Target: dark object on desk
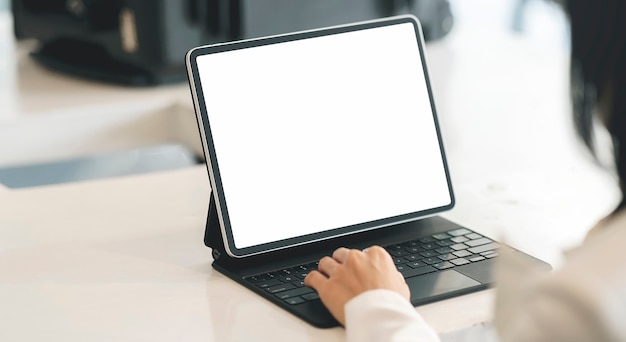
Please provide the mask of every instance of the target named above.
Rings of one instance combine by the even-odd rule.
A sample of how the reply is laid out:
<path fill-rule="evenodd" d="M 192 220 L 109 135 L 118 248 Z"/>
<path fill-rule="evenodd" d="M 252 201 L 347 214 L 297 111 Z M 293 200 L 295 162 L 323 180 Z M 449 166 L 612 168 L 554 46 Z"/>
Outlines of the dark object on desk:
<path fill-rule="evenodd" d="M 452 26 L 452 17 L 448 0 L 315 0 L 138 0 L 12 0 L 16 39 L 37 39 L 40 45 L 32 54 L 33 58 L 45 66 L 58 71 L 90 79 L 133 86 L 143 86 L 186 81 L 186 76 L 183 56 L 189 49 L 196 46 L 283 33 L 407 13 L 415 15 L 421 19 L 426 40 L 438 39 L 446 35 Z"/>

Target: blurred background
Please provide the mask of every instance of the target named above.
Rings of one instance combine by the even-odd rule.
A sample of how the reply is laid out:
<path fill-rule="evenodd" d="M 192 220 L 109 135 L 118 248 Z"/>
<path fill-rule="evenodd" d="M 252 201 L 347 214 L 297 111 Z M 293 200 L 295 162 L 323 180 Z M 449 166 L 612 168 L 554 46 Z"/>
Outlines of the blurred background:
<path fill-rule="evenodd" d="M 537 0 L 349 0 L 289 1 L 283 0 L 249 1 L 195 0 L 179 1 L 101 0 L 13 0 L 0 0 L 0 9 L 3 13 L 1 49 L 3 57 L 6 109 L 0 119 L 21 116 L 42 111 L 87 105 L 72 95 L 79 87 L 86 98 L 117 92 L 106 104 L 121 100 L 119 96 L 140 98 L 139 93 L 147 93 L 142 88 L 153 87 L 157 93 L 172 94 L 171 87 L 186 83 L 186 74 L 183 62 L 184 53 L 193 46 L 231 40 L 255 37 L 405 13 L 415 14 L 421 19 L 427 44 L 438 60 L 431 60 L 434 83 L 445 107 L 451 86 L 444 83 L 461 61 L 456 57 L 460 47 L 473 66 L 474 74 L 462 75 L 468 81 L 487 84 L 497 65 L 504 67 L 511 59 L 496 57 L 511 52 L 503 51 L 507 44 L 522 40 L 529 48 L 522 52 L 543 51 L 552 56 L 567 55 L 568 43 L 567 25 L 561 8 L 551 1 Z M 145 172 L 155 169 L 190 165 L 203 159 L 198 150 L 189 152 L 187 146 L 168 146 L 164 148 L 140 150 L 95 159 L 83 152 L 63 153 L 51 163 L 26 164 L 24 159 L 0 161 L 9 168 L 0 168 L 0 183 L 10 187 L 23 187 L 102 177 Z M 39 99 L 50 96 L 52 89 L 59 94 L 45 104 Z M 119 170 L 114 172 L 113 164 L 122 165 Z M 482 102 L 493 94 L 486 92 Z M 68 158 L 79 153 L 79 158 Z"/>
<path fill-rule="evenodd" d="M 449 0 L 456 21 L 468 26 L 487 28 L 494 31 L 511 30 L 531 36 L 539 42 L 567 44 L 567 25 L 563 14 L 558 5 L 549 0 Z M 10 11 L 10 0 L 0 0 L 0 11 Z"/>
<path fill-rule="evenodd" d="M 474 1 L 452 0 L 451 4 L 457 26 L 457 31 L 474 29 L 480 30 L 483 35 L 495 35 L 507 32 L 514 32 L 537 44 L 567 49 L 569 44 L 569 36 L 567 20 L 560 5 L 553 1 L 547 0 L 480 0 Z"/>
<path fill-rule="evenodd" d="M 0 0 L 0 134 L 0 187 L 19 189 L 181 169 L 204 163 L 182 59 L 188 48 L 201 44 L 273 34 L 411 12 L 423 21 L 432 84 L 458 201 L 449 217 L 469 226 L 484 226 L 506 230 L 514 238 L 529 227 L 568 226 L 568 233 L 541 230 L 547 244 L 562 246 L 578 242 L 592 223 L 607 212 L 616 200 L 614 179 L 594 166 L 572 132 L 568 97 L 569 37 L 567 21 L 559 4 L 546 0 L 392 0 L 244 1 L 38 0 L 12 0 Z M 556 255 L 528 240 L 527 246 L 548 259 Z"/>
<path fill-rule="evenodd" d="M 20 40 L 33 39 L 40 43 L 33 51 L 33 57 L 46 66 L 82 77 L 129 85 L 153 85 L 187 80 L 179 58 L 182 52 L 199 45 L 268 35 L 406 13 L 417 15 L 422 20 L 426 41 L 433 41 L 443 39 L 454 29 L 453 33 L 480 30 L 481 39 L 507 32 L 514 32 L 534 40 L 538 43 L 567 48 L 567 26 L 560 7 L 549 0 L 480 0 L 476 1 L 448 0 L 346 0 L 337 2 L 324 0 L 312 2 L 275 0 L 265 1 L 240 1 L 200 0 L 143 2 L 135 0 L 100 1 L 96 0 L 16 0 L 11 7 L 8 0 L 0 0 L 0 10 L 13 12 L 15 36 Z M 67 51 L 81 49 L 80 57 Z"/>

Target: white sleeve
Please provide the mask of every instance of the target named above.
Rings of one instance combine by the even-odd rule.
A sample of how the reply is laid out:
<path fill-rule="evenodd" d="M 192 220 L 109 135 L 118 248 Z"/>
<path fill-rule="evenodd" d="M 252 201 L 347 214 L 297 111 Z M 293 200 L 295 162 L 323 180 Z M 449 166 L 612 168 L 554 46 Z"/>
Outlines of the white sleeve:
<path fill-rule="evenodd" d="M 498 291 L 495 312 L 495 321 L 500 339 L 507 342 L 526 341 L 548 342 L 565 341 L 626 341 L 626 260 L 626 229 L 626 220 L 622 219 L 618 227 L 612 227 L 602 232 L 568 255 L 566 262 L 557 270 L 551 273 L 536 271 L 526 258 L 521 258 L 515 253 L 501 253 L 497 282 Z"/>
<path fill-rule="evenodd" d="M 416 341 L 425 342 L 440 341 L 436 332 L 423 319 L 409 302 L 399 294 L 389 290 L 379 289 L 365 292 L 349 301 L 345 307 L 346 331 L 346 338 L 347 342 L 384 341 Z"/>

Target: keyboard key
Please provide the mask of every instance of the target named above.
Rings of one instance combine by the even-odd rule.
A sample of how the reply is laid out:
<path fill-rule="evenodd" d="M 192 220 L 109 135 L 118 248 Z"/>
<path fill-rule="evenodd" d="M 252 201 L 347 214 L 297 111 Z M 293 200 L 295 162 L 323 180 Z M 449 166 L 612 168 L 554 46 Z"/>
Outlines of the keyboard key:
<path fill-rule="evenodd" d="M 455 266 L 455 265 L 449 262 L 445 261 L 446 262 L 442 262 L 431 265 L 435 267 L 441 270 L 451 268 Z"/>
<path fill-rule="evenodd" d="M 262 275 L 262 277 L 266 280 L 274 279 L 274 278 L 278 277 L 278 276 L 277 272 L 269 272 Z"/>
<path fill-rule="evenodd" d="M 263 280 L 261 276 L 254 275 L 254 276 L 245 277 L 244 279 L 252 283 L 255 283 L 260 281 Z"/>
<path fill-rule="evenodd" d="M 305 285 L 304 286 L 304 281 L 302 280 L 298 280 L 300 281 L 296 281 L 292 283 L 296 288 L 300 287 L 304 287 Z"/>
<path fill-rule="evenodd" d="M 441 234 L 436 234 L 432 235 L 433 238 L 437 240 L 442 240 L 450 238 L 450 237 L 451 236 L 446 233 L 439 233 Z"/>
<path fill-rule="evenodd" d="M 402 244 L 406 247 L 418 247 L 420 244 L 420 242 L 416 240 L 412 240 L 414 241 L 409 241 Z"/>
<path fill-rule="evenodd" d="M 427 236 L 429 237 L 425 237 L 418 239 L 419 242 L 424 243 L 428 243 L 436 241 L 433 237 Z"/>
<path fill-rule="evenodd" d="M 482 238 L 482 236 L 476 233 L 470 233 L 472 234 L 468 234 L 464 236 L 471 240 Z"/>
<path fill-rule="evenodd" d="M 414 261 L 416 262 L 412 262 L 405 265 L 409 266 L 411 268 L 416 268 L 421 267 L 426 265 L 425 263 L 418 261 Z"/>
<path fill-rule="evenodd" d="M 481 245 L 487 244 L 488 243 L 493 242 L 493 241 L 487 238 L 479 238 L 481 239 L 471 240 L 464 243 L 468 245 L 471 247 L 475 247 Z"/>
<path fill-rule="evenodd" d="M 467 229 L 463 228 L 462 228 L 451 231 L 446 232 L 450 235 L 455 236 L 459 236 L 471 233 L 471 231 Z"/>
<path fill-rule="evenodd" d="M 392 245 L 386 246 L 385 249 L 390 252 L 393 251 L 403 250 L 404 249 L 402 245 L 398 244 L 394 244 Z"/>
<path fill-rule="evenodd" d="M 292 275 L 299 279 L 303 279 L 308 275 L 309 271 L 303 271 L 305 272 L 300 271 L 302 272 L 295 273 Z"/>
<path fill-rule="evenodd" d="M 450 239 L 456 243 L 460 243 L 468 241 L 469 239 L 463 236 L 458 236 Z"/>
<path fill-rule="evenodd" d="M 389 251 L 389 254 L 393 255 L 391 256 L 399 257 L 404 256 L 409 254 L 409 252 L 408 252 L 403 249 L 399 250 L 393 250 Z"/>
<path fill-rule="evenodd" d="M 297 288 L 292 290 L 280 292 L 274 295 L 280 299 L 286 299 L 292 297 L 300 296 L 301 295 L 310 293 L 315 291 L 313 289 L 306 287 L 302 287 L 304 288 Z"/>
<path fill-rule="evenodd" d="M 442 247 L 440 248 L 435 249 L 436 252 L 440 254 L 445 254 L 450 253 L 454 250 L 448 247 Z"/>
<path fill-rule="evenodd" d="M 314 300 L 319 299 L 319 296 L 317 292 L 314 292 L 300 296 L 304 299 L 308 301 L 310 301 Z"/>
<path fill-rule="evenodd" d="M 396 264 L 396 265 L 405 263 L 407 261 L 403 258 L 399 258 L 393 257 L 394 264 Z"/>
<path fill-rule="evenodd" d="M 396 265 L 396 269 L 401 272 L 409 268 L 411 268 L 406 264 L 402 264 L 400 265 Z"/>
<path fill-rule="evenodd" d="M 280 276 L 291 275 L 292 274 L 292 270 L 290 269 L 284 269 L 282 270 L 281 270 L 277 272 L 278 276 Z"/>
<path fill-rule="evenodd" d="M 491 250 L 497 249 L 499 247 L 498 243 L 493 242 L 483 245 L 482 245 L 475 247 L 469 248 L 468 250 L 473 253 L 476 254 Z"/>
<path fill-rule="evenodd" d="M 293 275 L 293 273 L 297 272 L 296 268 L 295 267 L 291 267 L 291 268 L 284 269 L 279 271 L 279 276 Z"/>
<path fill-rule="evenodd" d="M 293 289 L 295 288 L 295 286 L 291 284 L 280 284 L 282 285 L 278 285 L 266 288 L 265 290 L 270 293 L 274 294 L 280 292 Z"/>
<path fill-rule="evenodd" d="M 305 301 L 303 298 L 299 297 L 290 297 L 292 298 L 285 299 L 285 303 L 286 302 L 289 304 L 294 305 L 304 303 Z"/>
<path fill-rule="evenodd" d="M 421 261 L 426 264 L 432 264 L 440 262 L 440 259 L 436 258 L 424 258 L 426 259 L 422 259 Z"/>
<path fill-rule="evenodd" d="M 409 278 L 411 277 L 429 273 L 434 272 L 438 269 L 431 266 L 424 266 L 422 267 L 414 268 L 406 270 L 402 272 L 401 272 L 405 278 Z"/>
<path fill-rule="evenodd" d="M 486 258 L 493 258 L 498 256 L 498 253 L 491 253 L 493 254 L 489 254 L 484 257 Z"/>
<path fill-rule="evenodd" d="M 458 257 L 467 257 L 473 254 L 466 250 L 459 250 L 461 251 L 457 251 L 453 252 L 454 255 Z"/>
<path fill-rule="evenodd" d="M 407 261 L 416 261 L 422 259 L 422 256 L 420 255 L 408 255 L 404 257 Z"/>
<path fill-rule="evenodd" d="M 458 266 L 470 263 L 470 261 L 464 258 L 459 258 L 449 261 L 452 263 Z"/>
<path fill-rule="evenodd" d="M 437 245 L 444 247 L 448 246 L 453 245 L 456 243 L 450 239 L 445 239 L 447 240 L 441 240 L 437 242 Z"/>
<path fill-rule="evenodd" d="M 420 247 L 408 247 L 405 249 L 408 253 L 413 254 L 423 251 L 424 251 L 424 249 Z"/>
<path fill-rule="evenodd" d="M 426 251 L 418 253 L 424 257 L 428 258 L 438 256 L 436 255 L 440 254 L 434 251 Z"/>
<path fill-rule="evenodd" d="M 261 288 L 267 288 L 281 284 L 281 281 L 277 279 L 269 279 L 271 280 L 267 280 L 256 283 L 256 287 L 257 286 Z"/>
<path fill-rule="evenodd" d="M 294 276 L 288 275 L 290 276 L 281 276 L 280 275 L 279 280 L 285 283 L 296 282 L 294 281 L 299 280 Z"/>
<path fill-rule="evenodd" d="M 474 257 L 473 257 L 469 259 L 471 262 L 475 262 L 483 260 L 485 260 L 485 257 L 481 256 L 476 256 Z"/>
<path fill-rule="evenodd" d="M 449 247 L 455 250 L 459 250 L 466 249 L 470 246 L 468 246 L 462 243 L 458 244 L 452 245 Z"/>
<path fill-rule="evenodd" d="M 453 254 L 442 254 L 444 255 L 439 255 L 438 258 L 445 261 L 445 260 L 449 260 L 457 258 L 457 256 Z"/>
<path fill-rule="evenodd" d="M 296 271 L 303 272 L 308 272 L 313 269 L 309 268 L 309 265 L 301 265 L 296 267 L 295 266 Z"/>
<path fill-rule="evenodd" d="M 434 249 L 440 247 L 440 246 L 434 243 L 425 243 L 420 246 L 421 247 L 426 250 Z"/>

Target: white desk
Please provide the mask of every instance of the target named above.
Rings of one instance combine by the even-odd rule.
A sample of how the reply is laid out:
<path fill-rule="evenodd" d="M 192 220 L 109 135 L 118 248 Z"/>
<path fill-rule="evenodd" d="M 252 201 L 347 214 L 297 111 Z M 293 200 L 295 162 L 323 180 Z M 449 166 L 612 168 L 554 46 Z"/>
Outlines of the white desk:
<path fill-rule="evenodd" d="M 211 269 L 210 250 L 202 244 L 209 190 L 207 176 L 203 165 L 182 170 L 18 190 L 0 187 L 0 341 L 252 341 L 277 340 L 320 341 L 340 341 L 344 337 L 342 328 L 322 330 L 311 327 Z M 434 88 L 458 206 L 444 216 L 493 237 L 505 237 L 513 246 L 558 264 L 558 249 L 578 242 L 591 224 L 610 209 L 616 197 L 612 181 L 583 158 L 567 123 L 566 57 L 555 51 L 537 49 L 512 37 L 493 37 L 485 42 L 468 32 L 428 46 Z M 189 102 L 186 85 L 144 90 L 121 88 L 77 80 L 46 71 L 20 55 L 13 61 L 4 59 L 15 73 L 4 74 L 0 98 L 11 100 L 13 105 L 3 111 L 0 132 L 28 131 L 29 125 L 39 125 L 41 121 L 78 120 L 87 116 L 101 121 L 106 108 L 155 107 L 154 102 Z M 416 308 L 446 339 L 459 341 L 469 327 L 480 331 L 481 323 L 489 321 L 493 290 L 489 290 Z M 50 144 L 45 135 L 18 137 L 7 133 L 0 140 L 16 149 L 31 140 L 31 154 L 43 159 L 47 153 L 36 152 Z M 91 142 L 94 149 L 114 146 L 104 141 Z M 68 134 L 82 125 L 68 125 Z M 13 48 L 0 51 L 14 57 Z M 66 147 L 71 150 L 75 140 Z"/>

